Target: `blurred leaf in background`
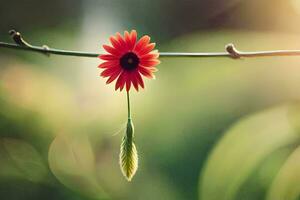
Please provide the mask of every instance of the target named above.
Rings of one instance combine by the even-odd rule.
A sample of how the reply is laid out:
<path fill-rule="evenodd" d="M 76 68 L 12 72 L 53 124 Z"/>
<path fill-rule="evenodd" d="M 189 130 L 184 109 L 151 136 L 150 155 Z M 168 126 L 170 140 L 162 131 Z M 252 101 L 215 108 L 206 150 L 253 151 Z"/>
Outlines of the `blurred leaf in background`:
<path fill-rule="evenodd" d="M 49 151 L 49 165 L 52 172 L 63 184 L 70 188 L 80 192 L 95 199 L 100 199 L 107 198 L 103 190 L 98 183 L 96 177 L 94 156 L 88 138 L 84 135 L 80 136 L 72 134 L 72 136 L 60 134 L 54 140 L 50 146 Z"/>
<path fill-rule="evenodd" d="M 280 170 L 270 189 L 268 193 L 267 199 L 272 200 L 286 199 L 293 200 L 299 199 L 300 191 L 299 182 L 300 184 L 300 177 L 299 173 L 300 163 L 299 165 L 300 158 L 299 151 L 299 147 L 297 147 L 294 151 L 288 158 Z"/>
<path fill-rule="evenodd" d="M 48 175 L 48 171 L 46 166 L 42 159 L 41 155 L 36 151 L 36 149 L 29 144 L 21 140 L 14 139 L 10 138 L 1 138 L 1 152 L 0 150 L 1 157 L 1 177 L 12 177 L 16 176 L 34 182 L 42 182 L 46 180 Z"/>
<path fill-rule="evenodd" d="M 247 179 L 252 176 L 258 177 L 263 175 L 263 178 L 254 185 L 257 191 L 261 187 L 263 179 L 272 178 L 276 175 L 276 173 L 268 176 L 268 173 L 275 173 L 272 169 L 264 170 L 264 174 L 253 173 L 258 167 L 260 163 L 267 159 L 272 153 L 277 151 L 276 156 L 282 156 L 277 150 L 279 149 L 284 150 L 285 147 L 292 147 L 296 148 L 299 143 L 300 134 L 296 132 L 294 128 L 290 124 L 288 116 L 289 107 L 287 106 L 271 109 L 252 116 L 240 121 L 228 131 L 215 147 L 206 164 L 200 181 L 200 199 L 224 199 L 228 200 L 239 199 L 245 199 L 245 196 L 239 196 L 239 192 L 241 191 L 241 187 L 245 184 Z M 247 193 L 248 199 L 257 199 L 256 193 L 254 191 Z M 274 195 L 272 199 L 292 199 L 290 198 L 281 198 L 280 196 Z M 248 191 L 251 191 L 251 187 L 247 187 Z M 271 165 L 276 167 L 275 162 Z M 273 157 L 273 162 L 277 161 Z M 260 198 L 264 198 L 263 193 Z M 294 184 L 298 186 L 299 182 Z"/>

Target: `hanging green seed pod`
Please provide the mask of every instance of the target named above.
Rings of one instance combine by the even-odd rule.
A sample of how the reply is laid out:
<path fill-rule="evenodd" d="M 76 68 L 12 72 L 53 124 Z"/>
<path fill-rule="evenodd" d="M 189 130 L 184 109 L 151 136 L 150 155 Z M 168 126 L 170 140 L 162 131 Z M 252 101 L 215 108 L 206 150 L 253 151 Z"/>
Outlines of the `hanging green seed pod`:
<path fill-rule="evenodd" d="M 126 129 L 126 133 L 123 138 L 122 141 L 120 151 L 120 155 L 119 159 L 121 170 L 123 174 L 129 182 L 132 178 L 135 174 L 137 170 L 138 166 L 138 156 L 136 148 L 134 142 L 134 127 L 132 122 L 131 119 L 128 119 L 127 127 Z"/>

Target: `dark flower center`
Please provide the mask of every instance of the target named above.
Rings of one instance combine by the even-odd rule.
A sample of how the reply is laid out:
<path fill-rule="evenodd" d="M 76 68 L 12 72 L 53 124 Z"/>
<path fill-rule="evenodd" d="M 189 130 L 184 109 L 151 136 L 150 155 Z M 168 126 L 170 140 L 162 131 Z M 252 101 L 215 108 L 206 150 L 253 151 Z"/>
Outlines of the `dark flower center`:
<path fill-rule="evenodd" d="M 129 52 L 125 54 L 121 57 L 120 62 L 121 67 L 126 70 L 133 70 L 137 68 L 139 63 L 140 62 L 138 57 L 135 53 Z"/>

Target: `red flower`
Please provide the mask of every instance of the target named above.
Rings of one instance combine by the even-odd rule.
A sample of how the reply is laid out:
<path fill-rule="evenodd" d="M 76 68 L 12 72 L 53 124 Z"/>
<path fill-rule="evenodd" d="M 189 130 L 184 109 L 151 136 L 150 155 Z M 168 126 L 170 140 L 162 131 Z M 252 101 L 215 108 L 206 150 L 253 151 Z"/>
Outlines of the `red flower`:
<path fill-rule="evenodd" d="M 99 58 L 105 61 L 98 66 L 104 69 L 100 75 L 103 77 L 109 77 L 106 83 L 108 84 L 112 82 L 117 79 L 115 87 L 115 91 L 116 90 L 120 89 L 121 92 L 126 84 L 126 90 L 129 91 L 132 84 L 138 92 L 139 85 L 144 89 L 144 83 L 141 75 L 152 79 L 156 77 L 152 73 L 158 70 L 154 67 L 160 63 L 158 59 L 159 56 L 158 51 L 154 50 L 155 43 L 150 43 L 150 37 L 146 35 L 137 41 L 137 32 L 133 29 L 130 34 L 126 30 L 123 38 L 120 33 L 116 33 L 116 35 L 110 37 L 110 41 L 113 46 L 103 45 L 103 48 L 109 53 L 98 56 Z"/>

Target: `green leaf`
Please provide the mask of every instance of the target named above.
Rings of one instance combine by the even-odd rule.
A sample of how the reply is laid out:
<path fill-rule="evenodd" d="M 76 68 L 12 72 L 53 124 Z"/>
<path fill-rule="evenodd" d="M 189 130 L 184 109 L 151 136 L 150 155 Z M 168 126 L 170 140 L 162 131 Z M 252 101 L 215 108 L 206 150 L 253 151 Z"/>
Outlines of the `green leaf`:
<path fill-rule="evenodd" d="M 52 172 L 60 182 L 71 189 L 90 197 L 97 199 L 107 198 L 107 196 L 98 182 L 96 178 L 95 167 L 95 161 L 93 152 L 88 137 L 85 135 L 66 135 L 62 134 L 57 136 L 50 146 L 49 151 L 48 159 L 50 168 Z"/>
<path fill-rule="evenodd" d="M 4 151 L 1 150 L 0 157 L 4 157 L 6 154 L 12 163 L 11 169 L 16 168 L 20 175 L 28 180 L 35 182 L 40 182 L 47 178 L 48 172 L 46 165 L 44 163 L 40 154 L 33 146 L 26 142 L 18 139 L 8 138 L 1 138 L 0 142 L 4 149 Z M 1 171 L 0 175 L 1 174 L 5 175 L 10 174 L 8 170 L 2 169 L 3 165 L 5 166 L 3 162 L 0 167 Z"/>
<path fill-rule="evenodd" d="M 296 143 L 299 137 L 294 128 L 290 126 L 290 120 L 287 116 L 289 111 L 289 106 L 284 106 L 258 113 L 243 120 L 234 125 L 224 136 L 212 152 L 201 175 L 200 180 L 199 196 L 201 200 L 217 200 L 221 199 L 228 200 L 235 199 L 240 187 L 244 184 L 255 168 L 268 156 L 277 149 Z"/>
<path fill-rule="evenodd" d="M 126 135 L 123 137 L 120 150 L 120 163 L 121 171 L 128 181 L 131 181 L 132 178 L 135 174 L 138 168 L 138 156 L 137 152 L 136 147 L 133 140 L 134 132 L 134 128 L 132 123 L 131 120 L 128 120 L 126 132 Z"/>
<path fill-rule="evenodd" d="M 270 189 L 268 193 L 267 200 L 297 200 L 300 194 L 300 147 L 298 147 L 289 157 L 279 172 L 272 184 Z"/>

